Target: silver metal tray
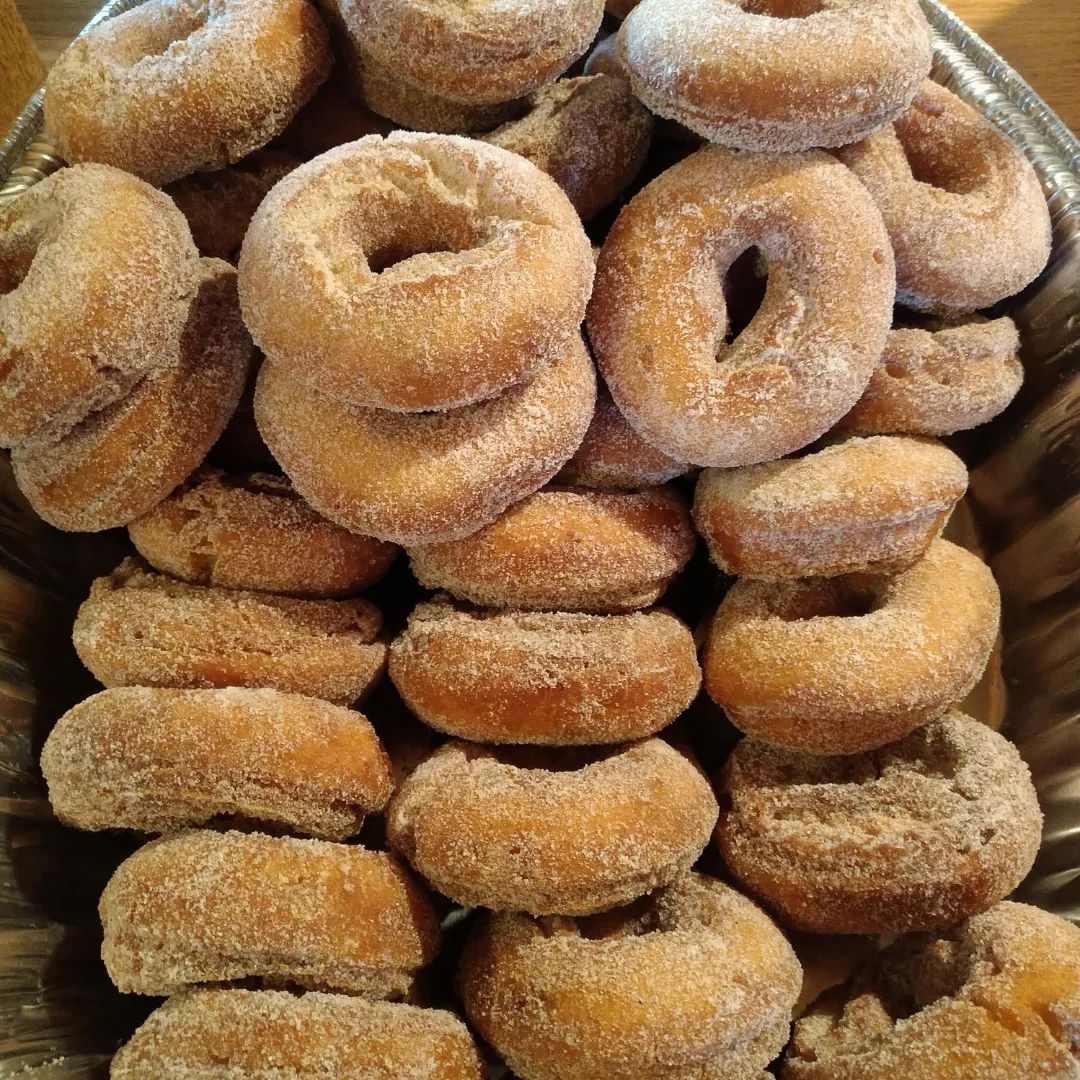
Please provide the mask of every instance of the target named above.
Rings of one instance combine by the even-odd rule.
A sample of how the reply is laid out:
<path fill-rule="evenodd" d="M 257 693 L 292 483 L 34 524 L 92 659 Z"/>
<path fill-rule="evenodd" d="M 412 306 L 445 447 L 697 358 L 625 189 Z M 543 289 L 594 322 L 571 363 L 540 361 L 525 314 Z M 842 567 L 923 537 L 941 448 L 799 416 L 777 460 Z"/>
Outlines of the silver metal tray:
<path fill-rule="evenodd" d="M 1035 868 L 1018 896 L 1080 922 L 1080 178 L 1080 143 L 1018 74 L 936 0 L 922 0 L 935 32 L 935 76 L 988 116 L 1024 149 L 1041 178 L 1054 220 L 1055 246 L 1051 264 L 1031 289 L 1001 307 L 1020 324 L 1027 381 L 1017 400 L 999 420 L 958 441 L 972 470 L 971 490 L 959 523 L 971 523 L 1002 588 L 1005 616 L 998 700 L 1005 732 L 1017 742 L 1033 771 L 1046 817 L 1045 841 Z M 92 577 L 113 567 L 126 549 L 124 534 L 64 535 L 38 521 L 0 467 L 0 873 L 0 1075 L 62 1080 L 105 1076 L 111 1053 L 155 1003 L 118 995 L 110 988 L 98 956 L 97 896 L 114 865 L 137 845 L 127 837 L 89 836 L 62 828 L 51 818 L 35 758 L 55 717 L 96 688 L 69 645 L 71 621 Z M 37 93 L 0 146 L 0 201 L 10 199 L 62 164 L 41 136 L 41 93 Z M 138 0 L 110 0 L 93 22 L 133 7 Z"/>

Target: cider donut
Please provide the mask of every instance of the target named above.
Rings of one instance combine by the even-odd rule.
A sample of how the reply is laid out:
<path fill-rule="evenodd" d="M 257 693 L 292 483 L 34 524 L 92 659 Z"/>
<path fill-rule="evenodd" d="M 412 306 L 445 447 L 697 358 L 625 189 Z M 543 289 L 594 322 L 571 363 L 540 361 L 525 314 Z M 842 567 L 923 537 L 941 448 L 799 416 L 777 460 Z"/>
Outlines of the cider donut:
<path fill-rule="evenodd" d="M 386 646 L 376 640 L 382 622 L 380 610 L 365 600 L 302 600 L 265 594 L 190 585 L 144 570 L 135 559 L 126 559 L 109 575 L 96 579 L 74 622 L 73 641 L 81 661 L 107 687 L 137 685 L 175 688 L 266 687 L 347 704 L 359 699 L 379 677 L 385 667 Z"/>
<path fill-rule="evenodd" d="M 215 0 L 148 0 L 137 7 L 98 24 L 79 36 L 57 60 L 46 78 L 45 127 L 63 158 L 70 162 L 96 161 L 116 166 L 159 186 L 199 170 L 222 169 L 263 146 L 281 131 L 326 78 L 332 62 L 326 29 L 307 0 Z"/>
<path fill-rule="evenodd" d="M 372 998 L 397 998 L 408 992 L 415 972 L 434 958 L 439 942 L 438 922 L 428 896 L 393 856 L 356 846 L 251 833 L 189 830 L 147 843 L 118 867 L 101 896 L 99 911 L 104 932 L 102 956 L 112 982 L 123 992 L 166 996 L 195 984 L 250 979 L 267 986 L 286 984 L 315 989 L 333 989 Z"/>
<path fill-rule="evenodd" d="M 801 978 L 799 963 L 780 931 L 755 904 L 718 880 L 689 873 L 635 906 L 588 919 L 534 919 L 522 914 L 493 914 L 482 919 L 467 943 L 458 968 L 458 986 L 468 1019 L 522 1080 L 724 1080 L 756 1077 L 787 1042 L 792 1007 L 798 997 Z"/>
<path fill-rule="evenodd" d="M 693 511 L 694 523 L 707 544 L 713 561 L 724 573 L 773 581 L 815 576 L 828 577 L 857 572 L 893 573 L 904 569 L 922 557 L 942 529 L 967 487 L 968 473 L 961 459 L 939 443 L 894 436 L 849 439 L 801 457 L 727 470 L 705 469 L 697 485 Z"/>
<path fill-rule="evenodd" d="M 623 904 L 673 881 L 694 863 L 706 846 L 717 817 L 717 805 L 709 785 L 694 764 L 662 740 L 652 739 L 629 746 L 587 751 L 492 748 L 456 741 L 445 744 L 403 781 L 387 812 L 387 841 L 441 892 L 462 905 L 545 914 L 587 915 Z"/>
<path fill-rule="evenodd" d="M 979 558 L 940 538 L 934 541 L 923 559 L 894 576 L 859 575 L 778 583 L 739 579 L 724 599 L 711 625 L 702 660 L 705 688 L 739 730 L 776 745 L 815 754 L 850 754 L 883 746 L 933 719 L 968 694 L 984 671 L 1001 619 L 999 593 L 991 572 Z"/>
<path fill-rule="evenodd" d="M 903 112 L 930 70 L 932 55 L 930 29 L 916 0 L 645 0 L 625 17 L 616 45 L 629 70 L 635 94 L 655 113 L 679 122 L 713 142 L 747 151 L 788 153 L 849 144 L 870 134 Z"/>
<path fill-rule="evenodd" d="M 39 516 L 57 528 L 69 531 L 94 532 L 125 525 L 146 513 L 172 492 L 202 461 L 224 429 L 240 398 L 253 354 L 252 343 L 238 311 L 235 269 L 219 260 L 202 260 L 201 277 L 180 336 L 178 353 L 173 351 L 169 364 L 148 374 L 122 399 L 90 415 L 58 441 L 47 446 L 16 447 L 11 454 L 16 483 Z"/>
<path fill-rule="evenodd" d="M 480 1080 L 486 1076 L 475 1044 L 466 1026 L 449 1011 L 314 992 L 298 996 L 284 992 L 208 988 L 180 993 L 154 1011 L 112 1059 L 110 1080 L 233 1080 L 241 1075 L 246 1080 Z"/>
<path fill-rule="evenodd" d="M 264 439 L 297 490 L 318 512 L 348 529 L 409 546 L 459 540 L 496 519 L 511 504 L 525 498 L 553 477 L 578 447 L 588 427 L 595 402 L 595 371 L 580 337 L 574 338 L 562 354 L 527 383 L 506 391 L 496 399 L 445 412 L 406 415 L 354 407 L 327 397 L 288 375 L 278 363 L 264 363 L 254 396 L 256 419 Z"/>
<path fill-rule="evenodd" d="M 325 702 L 267 689 L 176 690 L 126 686 L 97 693 L 60 717 L 42 749 L 41 764 L 54 813 L 65 823 L 91 830 L 122 828 L 154 833 L 209 823 L 226 815 L 267 823 L 330 840 L 343 840 L 358 832 L 366 815 L 382 809 L 389 799 L 392 785 L 389 759 L 369 722 L 360 714 Z"/>
<path fill-rule="evenodd" d="M 406 412 L 450 408 L 498 395 L 564 353 L 582 321 L 593 275 L 592 251 L 579 219 L 557 184 L 530 163 L 502 149 L 456 136 L 395 132 L 384 138 L 372 136 L 333 150 L 294 171 L 269 194 L 252 221 L 240 257 L 240 294 L 245 319 L 259 347 L 286 371 L 327 396 L 355 405 Z M 323 265 L 333 265 L 333 273 L 316 272 Z"/>
<path fill-rule="evenodd" d="M 646 608 L 657 601 L 691 557 L 697 543 L 683 499 L 672 488 L 657 488 L 634 492 L 547 488 L 521 501 L 491 524 L 463 539 L 408 549 L 413 572 L 424 587 L 445 590 L 463 600 L 490 607 L 606 613 Z"/>
<path fill-rule="evenodd" d="M 892 125 L 837 154 L 866 186 L 882 213 L 895 252 L 898 302 L 915 309 L 971 309 L 988 307 L 1020 291 L 1041 273 L 1051 254 L 1051 227 L 1048 207 L 1037 176 L 1020 149 L 989 120 L 940 85 L 924 81 L 910 107 Z"/>
<path fill-rule="evenodd" d="M 790 926 L 816 934 L 869 934 L 944 929 L 989 908 L 1012 892 L 1031 868 L 1040 843 L 1042 818 L 1029 772 L 1014 745 L 986 725 L 952 711 L 880 750 L 840 757 L 815 757 L 744 738 L 728 759 L 721 784 L 722 811 L 716 835 L 726 862 L 738 881 Z"/>
<path fill-rule="evenodd" d="M 822 997 L 798 1023 L 781 1071 L 782 1080 L 885 1080 L 897 1076 L 910 1080 L 1013 1080 L 1040 1077 L 1068 1078 L 1076 1069 L 1074 1030 L 1080 1022 L 1080 930 L 1066 920 L 1029 905 L 1005 902 L 943 934 L 905 936 L 870 960 L 846 988 Z"/>
<path fill-rule="evenodd" d="M 652 735 L 676 719 L 695 697 L 701 682 L 695 645 L 689 628 L 665 610 L 606 616 L 573 613 L 477 612 L 440 600 L 419 605 L 411 614 L 406 628 L 390 647 L 389 675 L 410 710 L 433 728 L 477 742 L 566 746 L 624 742 Z"/>
<path fill-rule="evenodd" d="M 937 329 L 901 328 L 890 331 L 881 363 L 857 405 L 837 425 L 839 430 L 862 434 L 904 433 L 930 435 L 947 435 L 983 424 L 1002 412 L 1017 394 L 1023 379 L 1023 368 L 1018 358 L 1019 336 L 1012 319 L 1003 317 L 987 321 L 973 321 Z"/>
<path fill-rule="evenodd" d="M 29 188 L 21 197 L 0 208 L 0 439 L 2 447 L 54 442 L 93 412 L 118 400 L 146 375 L 172 361 L 201 274 L 198 255 L 183 217 L 166 197 L 138 179 L 104 166 L 67 167 Z"/>
<path fill-rule="evenodd" d="M 696 464 L 729 467 L 771 460 L 800 448 L 824 433 L 856 403 L 880 358 L 891 322 L 894 287 L 892 258 L 882 220 L 865 189 L 828 154 L 752 155 L 708 146 L 673 167 L 637 194 L 619 216 L 602 248 L 587 322 L 590 341 L 612 397 L 638 435 L 671 457 Z M 762 307 L 730 346 L 725 342 L 729 321 L 722 283 L 736 257 L 755 245 L 773 269 Z"/>
<path fill-rule="evenodd" d="M 334 598 L 356 593 L 382 580 L 400 550 L 396 546 L 348 531 L 320 516 L 295 493 L 287 479 L 263 473 L 229 475 L 214 469 L 202 469 L 152 511 L 129 525 L 128 534 L 139 553 L 157 570 L 193 584 L 268 592 L 305 598 Z"/>

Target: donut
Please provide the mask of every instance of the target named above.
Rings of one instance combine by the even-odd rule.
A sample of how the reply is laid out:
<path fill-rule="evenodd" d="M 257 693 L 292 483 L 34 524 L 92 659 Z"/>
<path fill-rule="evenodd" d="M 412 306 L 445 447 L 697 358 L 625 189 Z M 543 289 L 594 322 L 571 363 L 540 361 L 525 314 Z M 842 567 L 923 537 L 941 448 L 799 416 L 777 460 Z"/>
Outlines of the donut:
<path fill-rule="evenodd" d="M 900 738 L 939 715 L 970 692 L 984 670 L 997 635 L 1001 600 L 990 570 L 976 555 L 938 538 L 921 561 L 895 575 L 854 575 L 776 583 L 739 579 L 724 598 L 711 625 L 702 658 L 705 689 L 739 730 L 775 745 L 814 754 L 850 754 L 874 749 Z"/>
<path fill-rule="evenodd" d="M 722 811 L 716 835 L 725 861 L 741 885 L 777 914 L 783 924 L 818 934 L 871 934 L 945 929 L 990 907 L 1012 892 L 1031 868 L 1040 843 L 1042 816 L 1027 767 L 1010 741 L 971 718 L 952 711 L 882 749 L 840 757 L 819 757 L 773 747 L 753 739 L 743 739 L 728 759 L 721 784 Z"/>
<path fill-rule="evenodd" d="M 386 646 L 376 640 L 382 621 L 378 608 L 364 600 L 303 600 L 245 591 L 209 588 L 180 582 L 144 570 L 135 559 L 126 559 L 109 575 L 96 579 L 76 618 L 73 631 L 75 649 L 83 663 L 105 687 L 140 685 L 174 688 L 266 687 L 347 704 L 359 699 L 380 676 L 385 665 Z"/>
<path fill-rule="evenodd" d="M 390 762 L 369 722 L 360 714 L 325 702 L 268 689 L 177 690 L 126 686 L 97 693 L 60 717 L 42 749 L 41 764 L 54 813 L 65 823 L 90 830 L 121 828 L 155 833 L 210 823 L 224 815 L 259 821 L 330 840 L 342 840 L 358 832 L 366 815 L 384 808 L 392 789 Z"/>
<path fill-rule="evenodd" d="M 1051 251 L 1051 228 L 1048 208 L 1037 176 L 1019 148 L 990 121 L 940 85 L 924 81 L 909 108 L 892 125 L 837 154 L 867 188 L 883 214 L 895 254 L 898 302 L 915 309 L 971 310 L 990 306 L 1020 291 L 1043 271 Z"/>
<path fill-rule="evenodd" d="M 317 992 L 296 996 L 285 992 L 232 989 L 201 989 L 178 994 L 154 1011 L 112 1059 L 111 1080 L 179 1080 L 197 1076 L 205 1080 L 332 1080 L 406 1080 L 423 1077 L 429 1080 L 481 1080 L 485 1075 L 476 1046 L 464 1023 L 448 1011 Z"/>
<path fill-rule="evenodd" d="M 102 956 L 112 982 L 123 992 L 164 996 L 196 984 L 248 979 L 265 986 L 283 985 L 337 990 L 372 998 L 401 998 L 409 989 L 414 973 L 433 959 L 438 947 L 438 922 L 427 895 L 393 856 L 356 846 L 251 833 L 190 830 L 156 840 L 138 850 L 118 867 L 101 896 L 99 911 L 104 932 Z"/>
<path fill-rule="evenodd" d="M 53 443 L 90 414 L 122 398 L 141 378 L 172 361 L 200 276 L 199 258 L 184 219 L 167 197 L 136 178 L 104 166 L 88 165 L 61 169 L 0 209 L 0 446 Z"/>
<path fill-rule="evenodd" d="M 676 719 L 695 698 L 701 681 L 691 630 L 667 611 L 656 610 L 609 616 L 559 612 L 550 613 L 475 611 L 442 600 L 420 604 L 390 648 L 389 675 L 408 707 L 425 723 L 448 734 L 479 742 L 563 746 L 626 742 L 652 735 Z"/>
<path fill-rule="evenodd" d="M 1074 1031 L 1080 1020 L 1080 929 L 1062 918 L 1025 904 L 1004 902 L 941 935 L 906 935 L 870 961 L 845 988 L 821 998 L 798 1023 L 781 1071 L 782 1080 L 885 1080 L 902 1075 L 906 1080 L 1010 1080 L 1040 1077 L 1067 1078 L 1076 1068 Z"/>
<path fill-rule="evenodd" d="M 1002 412 L 1017 394 L 1023 379 L 1023 368 L 1018 358 L 1019 335 L 1011 318 L 1002 318 L 973 321 L 938 329 L 904 328 L 890 330 L 881 365 L 876 369 L 861 399 L 836 427 L 841 431 L 863 434 L 906 433 L 928 435 L 946 435 L 983 424 Z"/>
<path fill-rule="evenodd" d="M 656 601 L 691 557 L 697 543 L 683 499 L 674 490 L 664 487 L 631 492 L 547 487 L 510 508 L 498 520 L 461 540 L 409 548 L 412 571 L 424 587 L 445 590 L 463 600 L 490 607 L 606 613 L 647 607 Z"/>
<path fill-rule="evenodd" d="M 699 874 L 688 874 L 632 907 L 587 919 L 534 919 L 522 914 L 494 914 L 483 918 L 468 940 L 458 968 L 458 986 L 468 1019 L 522 1080 L 715 1080 L 756 1077 L 787 1042 L 792 1008 L 800 991 L 801 971 L 792 949 L 771 920 L 752 902 L 719 881 Z"/>
<path fill-rule="evenodd" d="M 254 410 L 261 434 L 297 490 L 321 514 L 348 529 L 408 546 L 458 540 L 493 521 L 511 504 L 525 498 L 553 477 L 579 446 L 589 424 L 595 401 L 595 370 L 580 338 L 574 338 L 560 356 L 528 382 L 491 400 L 444 412 L 401 414 L 355 407 L 329 398 L 287 374 L 279 364 L 266 362 L 259 375 Z"/>
<path fill-rule="evenodd" d="M 45 127 L 61 156 L 69 162 L 102 162 L 133 173 L 158 186 L 199 170 L 222 169 L 258 149 L 280 132 L 328 75 L 332 61 L 326 29 L 307 0 L 222 0 L 211 5 L 199 0 L 148 0 L 137 7 L 93 26 L 77 38 L 53 65 L 46 79 Z"/>
<path fill-rule="evenodd" d="M 962 460 L 940 443 L 896 436 L 852 438 L 801 457 L 732 469 L 706 469 L 697 483 L 693 512 L 694 524 L 707 543 L 713 562 L 725 573 L 773 581 L 815 576 L 830 577 L 856 572 L 895 573 L 919 560 L 939 534 L 967 487 L 968 474 Z"/>
<path fill-rule="evenodd" d="M 747 151 L 786 153 L 846 145 L 869 135 L 906 109 L 931 67 L 932 47 L 929 27 L 916 0 L 645 0 L 626 16 L 618 35 L 617 48 L 630 73 L 635 94 L 655 113 L 679 122 L 713 142 Z"/>
<path fill-rule="evenodd" d="M 199 283 L 171 363 L 145 376 L 124 398 L 90 415 L 58 441 L 47 446 L 15 447 L 11 457 L 15 481 L 38 515 L 58 529 L 91 533 L 123 526 L 151 510 L 197 468 L 224 429 L 240 398 L 253 354 L 252 342 L 239 315 L 235 269 L 219 260 L 202 260 Z"/>
<path fill-rule="evenodd" d="M 403 781 L 387 812 L 387 842 L 439 891 L 462 905 L 545 914 L 587 915 L 628 902 L 676 879 L 693 864 L 706 846 L 717 817 L 717 805 L 707 781 L 688 759 L 658 738 L 621 747 L 596 750 L 550 750 L 483 747 L 458 741 L 447 742 Z"/>
<path fill-rule="evenodd" d="M 296 115 L 283 132 L 268 145 L 270 149 L 282 152 L 300 161 L 307 161 L 340 145 L 355 141 L 368 135 L 389 133 L 390 124 L 355 102 L 349 95 L 345 80 L 332 74 L 311 99 Z"/>
<path fill-rule="evenodd" d="M 400 550 L 393 545 L 350 532 L 324 519 L 298 496 L 286 479 L 262 473 L 229 475 L 215 469 L 203 469 L 148 514 L 131 523 L 127 531 L 136 549 L 154 568 L 173 577 L 196 584 L 290 595 L 305 598 L 334 598 L 358 592 L 382 580 Z"/>
<path fill-rule="evenodd" d="M 583 220 L 588 220 L 619 197 L 638 175 L 651 146 L 652 116 L 636 99 L 624 81 L 606 74 L 559 80 L 538 91 L 529 101 L 526 113 L 482 137 L 484 141 L 525 157 L 559 184 Z"/>
<path fill-rule="evenodd" d="M 577 214 L 556 183 L 530 163 L 503 149 L 456 136 L 395 132 L 384 138 L 372 136 L 333 150 L 291 173 L 263 202 L 248 231 L 239 262 L 241 299 L 245 320 L 261 349 L 287 372 L 330 397 L 355 405 L 405 412 L 449 408 L 496 396 L 564 353 L 581 323 L 593 276 L 591 249 Z"/>
<path fill-rule="evenodd" d="M 708 146 L 675 165 L 636 195 L 618 217 L 602 248 L 587 320 L 589 337 L 613 400 L 640 436 L 671 457 L 698 465 L 730 467 L 771 460 L 801 448 L 825 432 L 856 403 L 880 358 L 891 321 L 894 288 L 892 258 L 881 218 L 864 188 L 830 156 L 817 151 L 802 155 L 753 155 Z M 736 257 L 755 246 L 771 267 L 768 289 L 758 312 L 730 345 L 725 341 L 730 322 L 722 283 Z"/>

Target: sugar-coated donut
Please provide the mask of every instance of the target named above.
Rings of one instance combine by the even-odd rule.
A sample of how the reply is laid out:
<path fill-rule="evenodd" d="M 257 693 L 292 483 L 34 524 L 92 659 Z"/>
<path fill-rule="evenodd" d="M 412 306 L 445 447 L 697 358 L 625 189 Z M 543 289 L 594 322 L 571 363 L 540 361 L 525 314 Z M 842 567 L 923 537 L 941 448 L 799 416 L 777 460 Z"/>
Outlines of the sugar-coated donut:
<path fill-rule="evenodd" d="M 639 192 L 622 212 L 603 245 L 588 315 L 589 337 L 609 390 L 628 421 L 647 442 L 673 457 L 696 464 L 730 467 L 770 460 L 801 448 L 825 432 L 857 402 L 879 360 L 891 322 L 894 287 L 892 256 L 881 217 L 865 189 L 831 157 L 818 151 L 803 155 L 755 155 L 709 146 L 676 165 Z M 730 323 L 722 283 L 736 257 L 755 245 L 771 267 L 768 289 L 759 312 L 730 345 L 725 342 Z"/>
<path fill-rule="evenodd" d="M 308 0 L 148 0 L 134 8 L 96 25 L 77 38 L 53 65 L 46 80 L 45 127 L 63 157 L 70 162 L 96 161 L 116 166 L 161 185 L 201 169 L 220 169 L 243 158 L 281 132 L 326 77 L 332 62 L 326 29 Z"/>
<path fill-rule="evenodd" d="M 694 640 L 688 627 L 663 609 L 609 616 L 559 612 L 482 612 L 439 600 L 419 605 L 411 614 L 406 628 L 390 647 L 389 675 L 409 708 L 428 725 L 453 735 L 478 742 L 553 745 L 619 743 L 649 736 L 669 724 L 689 706 L 701 684 Z"/>
<path fill-rule="evenodd" d="M 288 375 L 277 363 L 264 363 L 256 388 L 255 413 L 260 432 L 299 493 L 324 516 L 352 530 L 409 546 L 459 540 L 496 519 L 507 507 L 531 494 L 553 477 L 579 446 L 589 424 L 595 402 L 595 370 L 580 337 L 574 337 L 561 354 L 526 384 L 511 388 L 493 400 L 443 412 L 401 414 L 355 407 L 330 399 Z"/>
<path fill-rule="evenodd" d="M 151 510 L 200 464 L 225 427 L 241 395 L 253 355 L 253 344 L 239 315 L 235 270 L 224 261 L 203 259 L 199 282 L 171 362 L 145 376 L 124 398 L 92 414 L 56 442 L 46 446 L 16 447 L 11 454 L 15 480 L 39 516 L 61 530 L 94 532 L 125 525 Z"/>
<path fill-rule="evenodd" d="M 774 911 L 785 925 L 816 933 L 870 934 L 943 929 L 987 909 L 1009 894 L 1029 872 L 1040 842 L 1042 818 L 1028 769 L 1012 743 L 980 722 L 952 711 L 894 743 L 872 752 L 836 757 L 811 756 L 746 738 L 736 746 L 724 769 L 720 798 L 725 802 L 716 834 L 726 862 L 740 883 Z"/>
<path fill-rule="evenodd" d="M 786 1080 L 1017 1080 L 1041 1077 L 1065 1080 L 1076 1073 L 1075 1031 L 1080 1021 L 1080 929 L 1064 919 L 1026 904 L 1004 902 L 942 935 L 907 935 L 869 961 L 846 988 L 824 995 L 799 1022 L 779 1075 Z"/>
<path fill-rule="evenodd" d="M 138 179 L 106 166 L 87 165 L 63 169 L 30 188 L 0 210 L 0 446 L 53 442 L 94 411 L 122 398 L 140 378 L 172 361 L 200 275 L 198 255 L 183 217 L 166 197 Z"/>
<path fill-rule="evenodd" d="M 710 629 L 702 660 L 706 690 L 743 732 L 777 745 L 817 754 L 848 754 L 883 746 L 927 722 L 967 695 L 983 673 L 999 627 L 1001 598 L 989 568 L 972 553 L 939 538 L 921 561 L 893 576 L 856 575 L 778 583 L 740 579 L 723 600 Z"/>
<path fill-rule="evenodd" d="M 653 739 L 619 748 L 557 751 L 533 748 L 485 747 L 452 740 L 406 777 L 387 810 L 388 840 L 435 888 L 460 904 L 536 914 L 588 915 L 628 902 L 673 881 L 693 864 L 706 846 L 717 817 L 717 805 L 709 785 L 693 763 L 662 740 Z"/>
<path fill-rule="evenodd" d="M 1023 380 L 1017 328 L 1009 317 L 990 320 L 975 320 L 937 329 L 901 328 L 890 331 L 881 363 L 857 405 L 838 423 L 838 430 L 864 434 L 899 433 L 946 435 L 985 423 L 1003 411 L 1016 395 Z"/>
<path fill-rule="evenodd" d="M 490 525 L 461 540 L 409 548 L 412 568 L 420 583 L 430 588 L 444 589 L 458 598 L 490 607 L 613 613 L 647 607 L 656 601 L 689 560 L 697 543 L 685 504 L 677 491 L 661 487 L 636 492 L 606 491 L 552 487 L 540 491 L 512 507 Z"/>
<path fill-rule="evenodd" d="M 342 840 L 358 832 L 366 814 L 381 810 L 393 790 L 389 760 L 369 722 L 360 714 L 320 700 L 264 689 L 177 690 L 141 687 L 107 689 L 77 705 L 58 720 L 42 750 L 41 766 L 54 812 L 63 822 L 85 829 L 129 828 L 147 832 L 164 832 L 229 816 L 265 822 L 325 839 Z"/>
<path fill-rule="evenodd" d="M 705 469 L 697 485 L 693 510 L 695 526 L 705 539 L 714 563 L 727 573 L 770 581 L 817 576 L 828 577 L 855 572 L 892 573 L 906 568 L 924 555 L 967 488 L 968 473 L 961 459 L 940 443 L 896 436 L 877 436 L 848 439 L 803 456 L 731 470 Z"/>
<path fill-rule="evenodd" d="M 714 142 L 744 150 L 785 153 L 846 145 L 869 134 L 901 113 L 930 71 L 932 52 L 930 29 L 915 0 L 646 0 L 631 10 L 620 29 L 616 45 L 630 73 L 635 93 L 652 111 L 679 122 Z"/>
<path fill-rule="evenodd" d="M 153 1012 L 118 1052 L 111 1063 L 110 1080 L 270 1080 L 482 1080 L 485 1074 L 475 1043 L 463 1022 L 448 1011 L 318 992 L 297 996 L 286 992 L 231 989 L 205 989 L 179 993 Z"/>
<path fill-rule="evenodd" d="M 459 965 L 458 984 L 467 1016 L 480 1035 L 495 1048 L 521 1080 L 745 1080 L 758 1076 L 785 1044 L 802 977 L 798 961 L 778 928 L 750 901 L 718 880 L 690 873 L 632 907 L 583 920 L 531 918 L 521 914 L 494 914 L 481 921 L 468 942 Z"/>
<path fill-rule="evenodd" d="M 385 666 L 386 646 L 375 640 L 382 623 L 380 610 L 365 600 L 302 600 L 261 593 L 193 586 L 144 570 L 136 560 L 127 559 L 109 575 L 96 579 L 76 618 L 73 631 L 74 647 L 85 665 L 106 687 L 136 685 L 177 688 L 266 687 L 347 704 L 359 698 L 380 676 Z"/>
<path fill-rule="evenodd" d="M 245 319 L 261 349 L 291 374 L 332 397 L 357 405 L 405 412 L 449 408 L 492 397 L 537 371 L 565 351 L 579 329 L 593 276 L 592 251 L 577 214 L 556 183 L 530 163 L 506 150 L 456 136 L 395 132 L 384 138 L 373 135 L 336 149 L 295 170 L 270 193 L 251 222 L 240 258 L 240 292 Z"/>
<path fill-rule="evenodd" d="M 118 867 L 101 896 L 99 911 L 104 931 L 102 957 L 111 979 L 122 992 L 165 995 L 195 984 L 252 979 L 269 986 L 282 984 L 343 991 L 371 998 L 401 998 L 409 989 L 415 972 L 433 959 L 438 947 L 438 921 L 425 892 L 393 856 L 356 846 L 251 833 L 188 830 L 148 843 Z"/>
<path fill-rule="evenodd" d="M 584 221 L 612 203 L 633 182 L 645 161 L 651 141 L 653 123 L 651 114 L 632 94 L 626 82 L 606 74 L 560 80 L 538 91 L 529 101 L 525 114 L 482 136 L 483 140 L 525 157 L 559 183 Z"/>
<path fill-rule="evenodd" d="M 324 519 L 295 493 L 287 479 L 263 473 L 227 474 L 215 469 L 203 469 L 146 515 L 131 523 L 128 532 L 138 552 L 157 570 L 192 583 L 312 598 L 331 598 L 357 593 L 381 580 L 400 551 L 396 546 L 348 531 Z"/>
<path fill-rule="evenodd" d="M 909 108 L 894 124 L 837 154 L 865 185 L 881 210 L 895 251 L 898 301 L 912 308 L 970 310 L 989 306 L 1020 291 L 1040 274 L 1048 260 L 1052 243 L 1049 210 L 1037 176 L 1020 149 L 989 120 L 940 85 L 926 81 Z"/>

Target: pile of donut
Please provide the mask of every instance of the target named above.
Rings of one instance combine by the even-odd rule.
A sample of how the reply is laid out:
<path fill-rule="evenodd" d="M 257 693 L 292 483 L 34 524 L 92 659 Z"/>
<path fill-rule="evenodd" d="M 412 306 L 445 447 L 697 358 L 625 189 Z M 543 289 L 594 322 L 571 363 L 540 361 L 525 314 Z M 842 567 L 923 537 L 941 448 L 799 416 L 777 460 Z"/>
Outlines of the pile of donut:
<path fill-rule="evenodd" d="M 134 553 L 92 586 L 73 627 L 77 654 L 105 688 L 58 719 L 40 759 L 54 813 L 78 828 L 158 835 L 118 866 L 100 901 L 105 968 L 121 992 L 168 997 L 114 1057 L 114 1078 L 477 1080 L 497 1058 L 521 1080 L 762 1080 L 956 1080 L 1072 1077 L 1080 1012 L 1080 929 L 1008 897 L 1033 866 L 1043 822 L 1027 767 L 1005 737 L 957 709 L 982 678 L 998 634 L 1001 599 L 984 562 L 940 535 L 969 482 L 964 462 L 938 439 L 997 417 L 1021 387 L 1018 329 L 1008 317 L 978 314 L 1031 284 L 1050 257 L 1050 219 L 1035 175 L 1019 151 L 959 98 L 930 81 L 931 35 L 915 0 L 642 0 L 401 0 L 149 0 L 79 37 L 46 82 L 46 127 L 69 166 L 0 209 L 0 433 L 19 487 L 42 519 L 64 530 L 127 529 Z"/>

